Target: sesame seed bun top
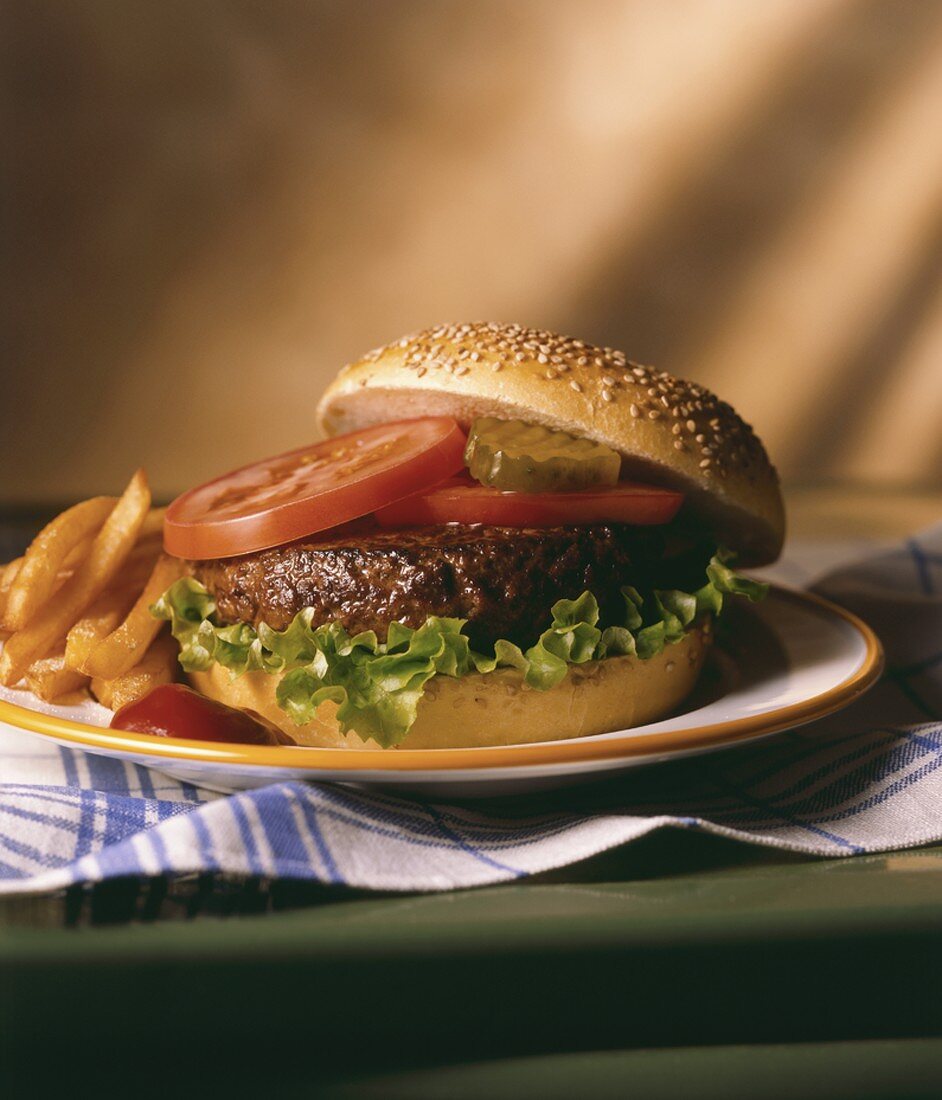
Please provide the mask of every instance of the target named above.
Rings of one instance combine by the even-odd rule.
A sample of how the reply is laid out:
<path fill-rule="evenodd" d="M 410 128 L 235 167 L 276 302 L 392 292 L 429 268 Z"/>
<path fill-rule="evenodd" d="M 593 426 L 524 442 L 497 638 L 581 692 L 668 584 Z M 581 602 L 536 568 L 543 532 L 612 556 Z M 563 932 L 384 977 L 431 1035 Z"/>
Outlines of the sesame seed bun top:
<path fill-rule="evenodd" d="M 739 552 L 741 564 L 765 564 L 779 556 L 784 534 L 784 512 L 778 478 L 759 439 L 729 405 L 698 385 L 628 360 L 622 351 L 595 347 L 580 340 L 515 325 L 477 323 L 442 325 L 401 339 L 346 366 L 326 391 L 318 407 L 319 426 L 330 436 L 378 423 L 426 415 L 451 415 L 466 429 L 477 416 L 492 416 L 533 422 L 601 442 L 622 455 L 622 476 L 679 489 L 687 493 L 686 507 L 706 524 L 719 542 Z"/>

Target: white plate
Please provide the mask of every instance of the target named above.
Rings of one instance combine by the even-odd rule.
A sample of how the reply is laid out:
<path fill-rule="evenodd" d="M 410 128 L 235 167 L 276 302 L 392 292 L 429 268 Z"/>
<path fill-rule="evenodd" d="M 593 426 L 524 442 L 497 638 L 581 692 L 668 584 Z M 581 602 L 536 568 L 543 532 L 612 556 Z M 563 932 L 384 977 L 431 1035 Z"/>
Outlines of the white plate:
<path fill-rule="evenodd" d="M 882 650 L 874 633 L 855 616 L 818 597 L 773 586 L 766 601 L 754 606 L 735 605 L 724 618 L 729 624 L 727 649 L 719 648 L 696 693 L 675 716 L 631 729 L 571 740 L 473 749 L 360 750 L 225 745 L 154 737 L 108 729 L 111 712 L 91 701 L 65 707 L 43 703 L 29 692 L 0 688 L 0 725 L 27 730 L 59 744 L 141 764 L 214 790 L 244 789 L 289 780 L 329 781 L 389 787 L 437 796 L 480 797 L 570 784 L 646 764 L 715 750 L 758 739 L 812 721 L 844 707 L 875 682 L 882 668 Z"/>

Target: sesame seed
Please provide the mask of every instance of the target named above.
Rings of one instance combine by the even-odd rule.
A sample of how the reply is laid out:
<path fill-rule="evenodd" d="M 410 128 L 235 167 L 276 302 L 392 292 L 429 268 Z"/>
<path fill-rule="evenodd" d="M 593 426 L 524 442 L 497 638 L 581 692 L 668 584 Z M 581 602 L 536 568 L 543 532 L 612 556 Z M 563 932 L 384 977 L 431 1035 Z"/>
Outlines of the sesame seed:
<path fill-rule="evenodd" d="M 629 407 L 633 418 L 670 416 L 676 449 L 688 446 L 682 437 L 687 433 L 711 465 L 701 467 L 705 476 L 727 477 L 728 470 L 742 471 L 754 483 L 772 468 L 763 447 L 730 406 L 699 385 L 675 379 L 667 371 L 659 371 L 627 359 L 622 351 L 607 346 L 597 347 L 580 340 L 514 324 L 486 323 L 443 323 L 372 350 L 353 365 L 367 365 L 395 351 L 401 353 L 396 361 L 420 378 L 438 369 L 462 378 L 471 364 L 484 360 L 497 372 L 505 362 L 510 370 L 534 361 L 544 366 L 547 380 L 589 366 L 601 368 L 593 385 L 594 400 L 590 410 L 600 401 L 614 401 L 621 382 L 647 391 L 646 398 L 637 398 Z M 569 377 L 574 392 L 582 392 L 582 381 Z M 357 384 L 369 385 L 371 381 L 358 379 Z"/>
<path fill-rule="evenodd" d="M 676 440 L 673 445 L 676 450 L 681 451 L 686 451 L 686 445 L 680 440 Z"/>
<path fill-rule="evenodd" d="M 709 458 L 705 458 L 700 461 L 699 465 L 701 469 L 708 469 L 711 465 L 713 461 Z"/>

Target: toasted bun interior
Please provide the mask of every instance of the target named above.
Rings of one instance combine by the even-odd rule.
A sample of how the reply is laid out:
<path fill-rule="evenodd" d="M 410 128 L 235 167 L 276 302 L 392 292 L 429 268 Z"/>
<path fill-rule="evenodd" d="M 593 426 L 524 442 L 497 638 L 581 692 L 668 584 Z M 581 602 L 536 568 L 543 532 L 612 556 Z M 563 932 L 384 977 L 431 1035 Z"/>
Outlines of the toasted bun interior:
<path fill-rule="evenodd" d="M 646 661 L 624 655 L 571 667 L 562 683 L 545 692 L 526 687 L 518 670 L 502 668 L 487 674 L 471 674 L 458 678 L 436 676 L 427 684 L 414 725 L 398 749 L 485 747 L 566 739 L 625 729 L 655 720 L 675 710 L 693 689 L 702 666 L 710 638 L 708 625 L 692 628 L 684 638 Z M 335 718 L 336 704 L 322 703 L 313 722 L 297 727 L 278 705 L 274 696 L 278 677 L 254 670 L 232 680 L 227 669 L 215 664 L 209 671 L 190 674 L 192 685 L 206 695 L 234 707 L 257 711 L 302 745 L 356 750 L 381 748 L 376 742 L 341 732 Z"/>
<path fill-rule="evenodd" d="M 622 352 L 542 331 L 493 323 L 444 325 L 398 340 L 345 367 L 324 394 L 318 409 L 319 426 L 330 436 L 383 422 L 427 415 L 449 415 L 467 428 L 477 416 L 521 419 L 596 440 L 620 452 L 623 476 L 679 489 L 687 494 L 687 507 L 713 531 L 717 541 L 739 552 L 741 565 L 767 564 L 779 555 L 784 537 L 784 511 L 778 478 L 759 439 L 729 405 L 698 385 L 629 361 Z"/>

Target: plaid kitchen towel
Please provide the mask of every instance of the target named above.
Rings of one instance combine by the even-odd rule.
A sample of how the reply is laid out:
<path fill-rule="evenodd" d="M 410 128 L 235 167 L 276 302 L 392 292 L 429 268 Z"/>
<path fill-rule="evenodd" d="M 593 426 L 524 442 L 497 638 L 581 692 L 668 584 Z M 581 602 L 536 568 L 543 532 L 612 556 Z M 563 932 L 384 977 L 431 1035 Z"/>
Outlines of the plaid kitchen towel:
<path fill-rule="evenodd" d="M 593 788 L 463 807 L 431 804 L 339 786 L 284 783 L 230 796 L 215 795 L 139 767 L 46 744 L 31 735 L 0 726 L 0 893 L 39 892 L 120 876 L 178 875 L 201 872 L 327 882 L 382 890 L 444 890 L 514 879 L 572 863 L 660 828 L 698 829 L 743 841 L 824 856 L 839 856 L 913 846 L 942 839 L 942 525 L 913 540 L 860 557 L 861 547 L 845 543 L 794 548 L 769 577 L 810 586 L 857 612 L 875 627 L 887 648 L 888 670 L 882 682 L 860 702 L 832 717 L 753 746 L 632 772 Z"/>

